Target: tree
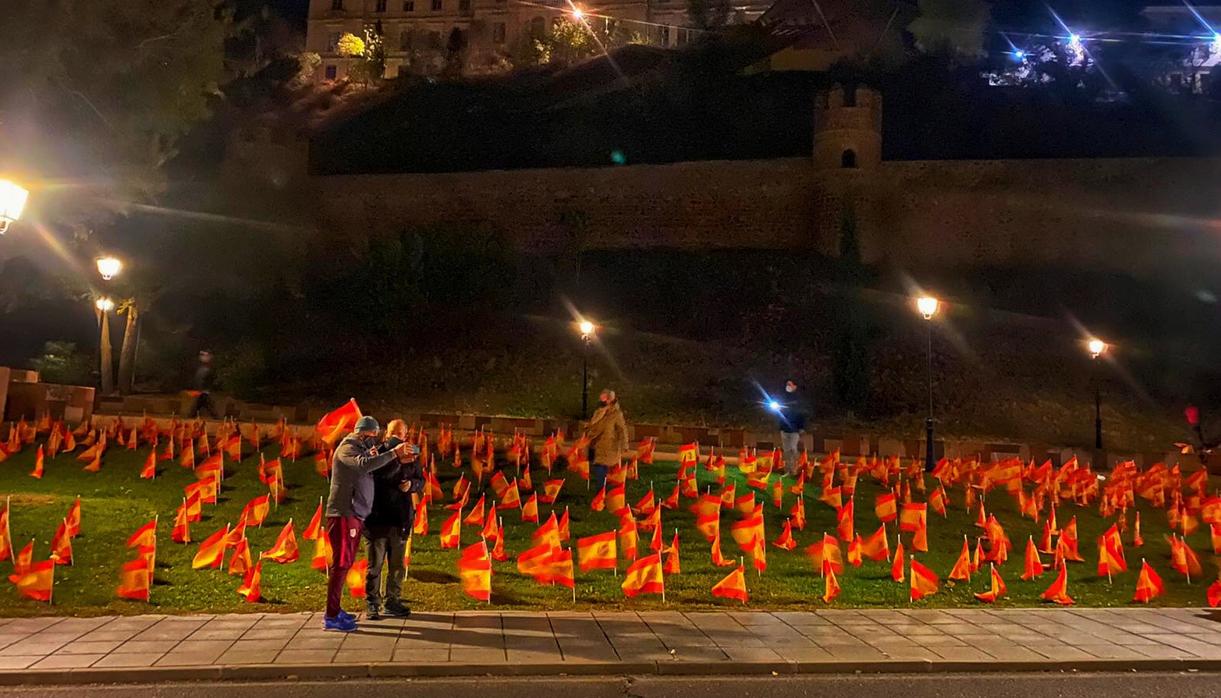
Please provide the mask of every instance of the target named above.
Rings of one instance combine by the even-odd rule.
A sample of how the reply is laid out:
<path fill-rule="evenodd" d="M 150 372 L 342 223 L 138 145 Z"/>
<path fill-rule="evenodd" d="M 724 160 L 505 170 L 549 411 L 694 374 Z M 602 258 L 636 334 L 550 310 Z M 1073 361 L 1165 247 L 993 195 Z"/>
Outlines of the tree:
<path fill-rule="evenodd" d="M 915 39 L 918 47 L 926 53 L 944 53 L 961 59 L 974 60 L 984 55 L 984 35 L 990 20 L 990 10 L 985 0 L 918 0 L 919 16 L 909 24 L 908 29 Z"/>
<path fill-rule="evenodd" d="M 365 40 L 349 32 L 346 32 L 341 35 L 336 45 L 336 51 L 340 56 L 349 57 L 364 57 L 366 48 Z"/>
<path fill-rule="evenodd" d="M 726 0 L 687 0 L 687 12 L 691 22 L 699 29 L 715 29 L 723 27 L 727 22 L 732 11 L 732 5 Z"/>

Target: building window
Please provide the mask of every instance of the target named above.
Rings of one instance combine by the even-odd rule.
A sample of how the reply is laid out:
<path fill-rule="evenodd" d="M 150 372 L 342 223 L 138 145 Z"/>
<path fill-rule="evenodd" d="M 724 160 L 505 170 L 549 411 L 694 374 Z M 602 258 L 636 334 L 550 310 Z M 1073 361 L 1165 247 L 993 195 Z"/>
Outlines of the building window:
<path fill-rule="evenodd" d="M 493 24 L 492 38 L 494 43 L 501 44 L 505 43 L 506 39 L 506 24 L 502 22 Z"/>
<path fill-rule="evenodd" d="M 415 6 L 414 0 L 404 0 L 403 5 L 403 12 L 407 13 L 414 12 Z"/>
<path fill-rule="evenodd" d="M 431 0 L 431 9 L 434 11 L 441 11 L 443 8 L 443 0 Z"/>
<path fill-rule="evenodd" d="M 409 29 L 401 31 L 399 39 L 399 48 L 403 51 L 410 51 L 413 49 L 414 39 L 414 31 Z"/>
<path fill-rule="evenodd" d="M 851 149 L 845 149 L 841 155 L 841 167 L 847 169 L 857 168 L 857 160 L 855 151 Z"/>
<path fill-rule="evenodd" d="M 459 11 L 463 13 L 469 12 L 471 8 L 471 0 L 459 0 Z"/>
<path fill-rule="evenodd" d="M 387 8 L 387 0 L 376 0 L 375 5 L 374 11 L 378 13 L 382 13 L 386 12 Z"/>
<path fill-rule="evenodd" d="M 332 0 L 331 5 L 331 9 L 334 11 L 340 11 L 344 10 L 344 4 L 343 0 Z"/>
<path fill-rule="evenodd" d="M 327 44 L 326 48 L 327 52 L 335 52 L 341 36 L 339 32 L 331 32 L 327 38 Z"/>
<path fill-rule="evenodd" d="M 666 25 L 661 27 L 661 45 L 668 47 L 670 44 L 670 26 Z"/>
<path fill-rule="evenodd" d="M 540 16 L 532 18 L 530 25 L 530 33 L 533 38 L 541 39 L 545 36 L 546 28 L 546 22 L 544 18 Z"/>
<path fill-rule="evenodd" d="M 324 73 L 326 80 L 335 80 L 337 75 L 337 68 L 334 64 L 329 64 L 325 66 Z"/>

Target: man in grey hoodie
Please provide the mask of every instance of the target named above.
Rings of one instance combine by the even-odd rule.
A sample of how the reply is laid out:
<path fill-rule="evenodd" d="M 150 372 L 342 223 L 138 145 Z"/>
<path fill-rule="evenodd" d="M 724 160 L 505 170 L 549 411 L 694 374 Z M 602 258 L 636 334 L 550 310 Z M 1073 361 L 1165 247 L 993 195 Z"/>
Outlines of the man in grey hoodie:
<path fill-rule="evenodd" d="M 347 573 L 355 560 L 365 520 L 371 511 L 374 497 L 373 472 L 397 461 L 410 462 L 418 452 L 412 444 L 402 443 L 388 447 L 377 442 L 380 426 L 372 416 L 363 416 L 357 422 L 353 432 L 344 438 L 336 449 L 333 457 L 329 496 L 326 509 L 326 533 L 333 551 L 328 571 L 327 601 L 323 627 L 327 630 L 350 632 L 356 629 L 355 617 L 342 611 L 341 602 Z"/>

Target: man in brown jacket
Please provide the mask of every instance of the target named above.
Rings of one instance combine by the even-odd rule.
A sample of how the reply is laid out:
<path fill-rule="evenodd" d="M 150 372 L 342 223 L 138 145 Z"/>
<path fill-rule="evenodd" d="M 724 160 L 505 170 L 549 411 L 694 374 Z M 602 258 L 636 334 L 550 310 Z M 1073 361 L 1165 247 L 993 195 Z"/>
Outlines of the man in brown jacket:
<path fill-rule="evenodd" d="M 620 464 L 622 457 L 628 446 L 628 435 L 624 416 L 614 391 L 605 388 L 599 395 L 600 406 L 594 413 L 587 426 L 586 435 L 594 451 L 591 472 L 593 487 L 601 489 L 605 484 L 609 468 Z"/>

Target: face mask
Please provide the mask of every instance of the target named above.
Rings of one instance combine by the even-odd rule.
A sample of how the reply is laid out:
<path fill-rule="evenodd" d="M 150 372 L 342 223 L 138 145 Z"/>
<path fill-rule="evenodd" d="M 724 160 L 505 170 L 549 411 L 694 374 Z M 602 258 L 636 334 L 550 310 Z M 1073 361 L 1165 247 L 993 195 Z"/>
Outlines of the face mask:
<path fill-rule="evenodd" d="M 789 393 L 792 393 L 796 391 L 796 386 L 786 386 L 785 390 Z"/>

